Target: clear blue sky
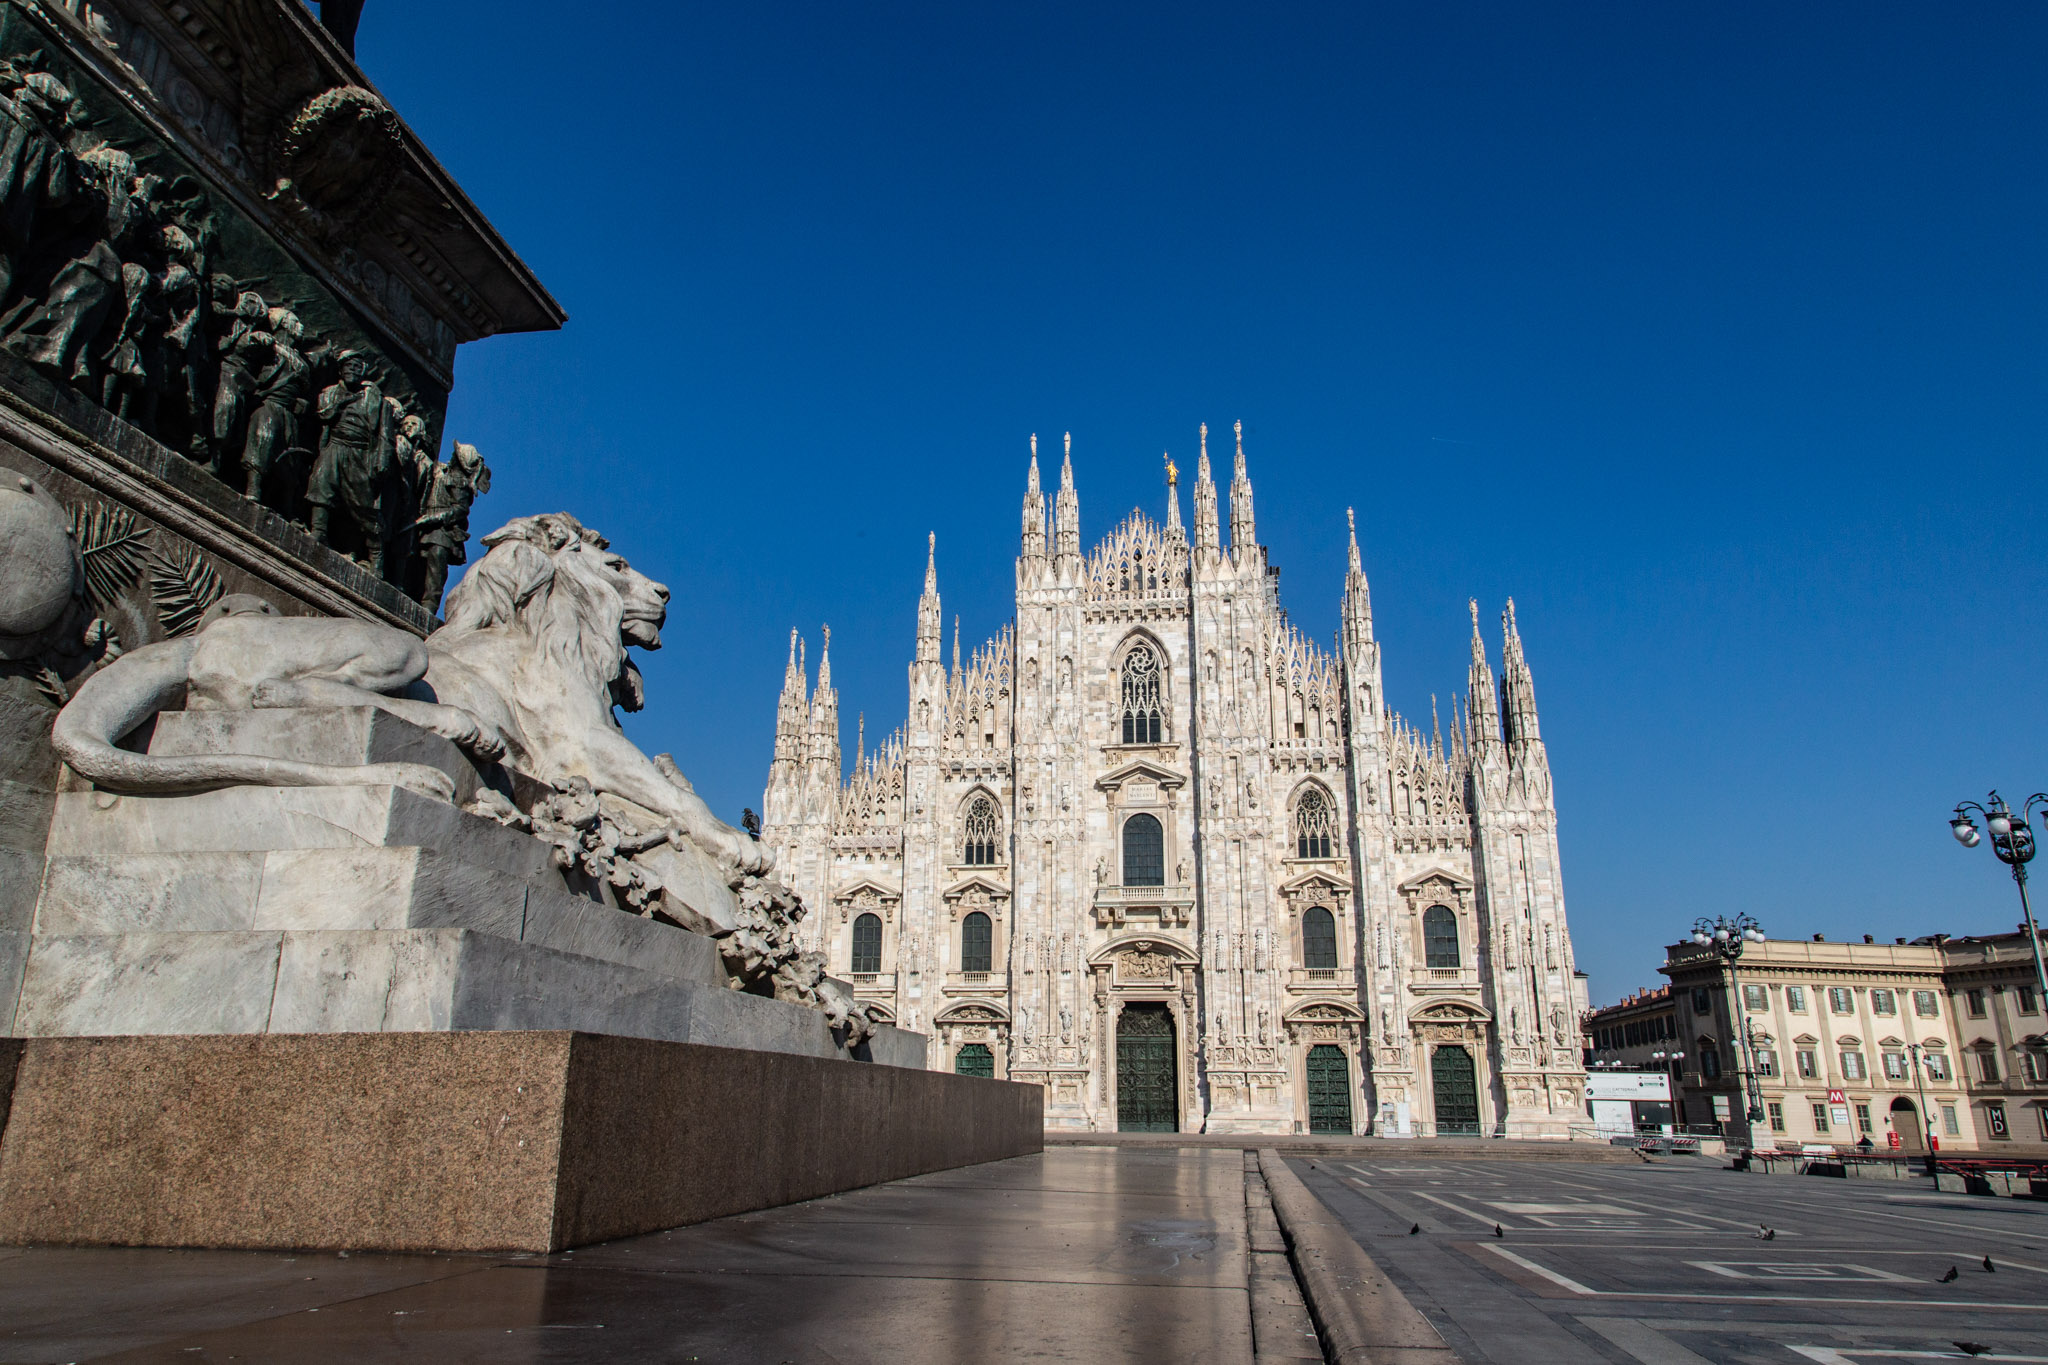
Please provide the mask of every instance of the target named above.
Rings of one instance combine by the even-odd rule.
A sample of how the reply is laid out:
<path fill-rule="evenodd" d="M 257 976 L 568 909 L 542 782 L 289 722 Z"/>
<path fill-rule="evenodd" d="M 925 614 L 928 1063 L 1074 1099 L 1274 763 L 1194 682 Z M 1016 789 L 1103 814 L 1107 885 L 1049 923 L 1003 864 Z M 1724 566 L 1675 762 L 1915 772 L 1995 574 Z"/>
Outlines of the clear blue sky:
<path fill-rule="evenodd" d="M 1294 620 L 1323 640 L 1336 625 L 1346 504 L 1356 506 L 1392 703 L 1414 716 L 1464 685 L 1468 598 L 1517 600 L 1556 774 L 1570 921 L 1597 1003 L 1657 978 L 1660 949 L 1702 912 L 1751 910 L 1778 936 L 1998 932 L 2018 920 L 2014 890 L 1986 849 L 1959 851 L 1943 824 L 1955 800 L 2045 787 L 2042 466 L 2048 315 L 2048 6 L 1846 5 L 651 5 L 620 8 L 370 0 L 359 44 L 364 67 L 568 308 L 565 331 L 464 347 L 450 433 L 481 445 L 498 478 L 476 522 L 566 507 L 677 591 L 665 650 L 644 660 L 653 704 L 628 727 L 649 750 L 670 749 L 721 813 L 760 803 L 788 628 L 830 622 L 849 751 L 856 711 L 884 732 L 902 719 L 926 531 L 937 528 L 944 609 L 977 641 L 1008 617 L 1027 435 L 1073 432 L 1087 541 L 1140 501 L 1158 513 L 1161 450 L 1191 470 L 1197 423 L 1245 420 L 1260 522 Z"/>

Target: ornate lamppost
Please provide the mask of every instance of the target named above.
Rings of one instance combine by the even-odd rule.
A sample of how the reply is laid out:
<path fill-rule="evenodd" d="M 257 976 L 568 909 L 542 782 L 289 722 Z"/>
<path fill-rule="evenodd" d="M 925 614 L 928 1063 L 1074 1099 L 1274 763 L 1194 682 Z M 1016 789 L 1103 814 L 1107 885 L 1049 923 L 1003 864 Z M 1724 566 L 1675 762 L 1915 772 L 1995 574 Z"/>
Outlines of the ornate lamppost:
<path fill-rule="evenodd" d="M 1988 794 L 1989 807 L 1966 801 L 1958 805 L 1950 823 L 1955 838 L 1966 848 L 1978 846 L 1982 837 L 1969 812 L 1983 816 L 1995 855 L 2010 868 L 2021 898 L 2025 926 L 2036 969 L 2037 998 L 2048 1000 L 2048 963 L 2044 963 L 2042 944 L 2032 913 L 2027 888 L 2026 864 L 2035 856 L 2036 844 L 2028 818 L 2038 806 L 2048 806 L 2048 793 L 2037 793 L 2027 798 L 2018 812 L 2011 811 L 1995 790 Z"/>
<path fill-rule="evenodd" d="M 1753 1143 L 1755 1125 L 1765 1120 L 1761 1088 L 1754 1066 L 1749 1030 L 1736 963 L 1747 945 L 1765 943 L 1766 937 L 1757 921 L 1745 912 L 1732 916 L 1697 919 L 1690 941 L 1696 946 L 1710 950 L 1727 963 L 1738 1038 L 1738 1059 L 1741 1065 L 1747 1104 L 1747 1123 Z"/>

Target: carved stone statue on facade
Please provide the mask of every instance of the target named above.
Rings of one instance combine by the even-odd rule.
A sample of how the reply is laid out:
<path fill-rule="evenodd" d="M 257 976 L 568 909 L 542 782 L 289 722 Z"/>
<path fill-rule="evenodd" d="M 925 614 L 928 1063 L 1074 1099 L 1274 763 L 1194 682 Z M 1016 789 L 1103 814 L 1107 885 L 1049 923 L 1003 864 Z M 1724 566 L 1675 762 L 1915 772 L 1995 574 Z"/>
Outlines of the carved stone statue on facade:
<path fill-rule="evenodd" d="M 250 394 L 253 400 L 241 457 L 245 496 L 252 501 L 263 501 L 266 481 L 282 456 L 286 466 L 297 466 L 299 419 L 306 412 L 312 379 L 312 362 L 299 350 L 304 328 L 296 313 L 282 306 L 267 309 L 268 345 L 267 364 L 250 376 Z"/>

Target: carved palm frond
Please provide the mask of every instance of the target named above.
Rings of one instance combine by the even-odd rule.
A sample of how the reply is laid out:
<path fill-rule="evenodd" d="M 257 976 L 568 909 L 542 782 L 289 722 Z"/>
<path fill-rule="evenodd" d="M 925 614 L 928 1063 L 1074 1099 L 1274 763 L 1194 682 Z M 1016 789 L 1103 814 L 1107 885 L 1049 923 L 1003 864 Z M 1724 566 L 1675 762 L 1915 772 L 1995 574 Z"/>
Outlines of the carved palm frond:
<path fill-rule="evenodd" d="M 207 609 L 224 596 L 224 586 L 217 572 L 195 551 L 175 545 L 153 555 L 149 563 L 150 588 L 165 636 L 174 638 L 191 632 Z"/>
<path fill-rule="evenodd" d="M 69 507 L 72 534 L 83 558 L 87 598 L 98 612 L 106 613 L 128 587 L 136 582 L 148 558 L 147 530 L 138 527 L 132 512 L 95 501 Z"/>

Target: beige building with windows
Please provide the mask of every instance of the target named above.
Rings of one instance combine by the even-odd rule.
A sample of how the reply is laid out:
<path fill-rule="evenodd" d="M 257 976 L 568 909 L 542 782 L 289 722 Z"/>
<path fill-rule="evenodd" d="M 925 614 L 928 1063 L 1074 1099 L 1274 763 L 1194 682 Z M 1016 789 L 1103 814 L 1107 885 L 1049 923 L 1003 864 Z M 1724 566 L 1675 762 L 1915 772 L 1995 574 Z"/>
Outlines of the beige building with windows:
<path fill-rule="evenodd" d="M 1024 498 L 1013 617 L 962 661 L 958 629 L 946 664 L 935 549 L 928 559 L 902 727 L 841 770 L 839 702 L 823 655 L 814 690 L 794 632 L 764 804 L 763 838 L 810 907 L 810 944 L 882 1014 L 932 1037 L 931 1065 L 1043 1084 L 1048 1125 L 1057 1129 L 1565 1136 L 1584 1113 L 1578 1025 L 1583 999 L 1565 915 L 1551 778 L 1523 643 L 1508 605 L 1498 692 L 1474 605 L 1465 708 L 1426 734 L 1387 708 L 1365 574 L 1354 531 L 1336 638 L 1326 648 L 1289 623 L 1256 526 L 1241 438 L 1228 493 L 1228 545 L 1203 431 L 1189 532 L 1170 464 L 1164 524 L 1136 509 L 1086 551 L 1070 449 L 1052 499 L 1041 490 L 1035 438 Z"/>
<path fill-rule="evenodd" d="M 2048 1047 L 2032 957 L 2023 933 L 1958 939 L 1943 935 L 1893 943 L 1772 940 L 1749 946 L 1732 968 L 1710 949 L 1684 943 L 1668 949 L 1663 971 L 1671 980 L 1682 1061 L 1676 1098 L 1682 1123 L 1718 1125 L 1733 1138 L 1759 1146 L 1819 1143 L 1850 1147 L 1867 1136 L 1878 1150 L 1922 1151 L 1930 1129 L 1944 1151 L 1970 1151 L 2001 1144 L 2048 1142 Z M 1752 1128 L 1747 1118 L 1745 1070 L 1753 1065 L 1766 1117 Z M 1748 1025 L 1749 1056 L 1738 1045 L 1741 1023 Z"/>

